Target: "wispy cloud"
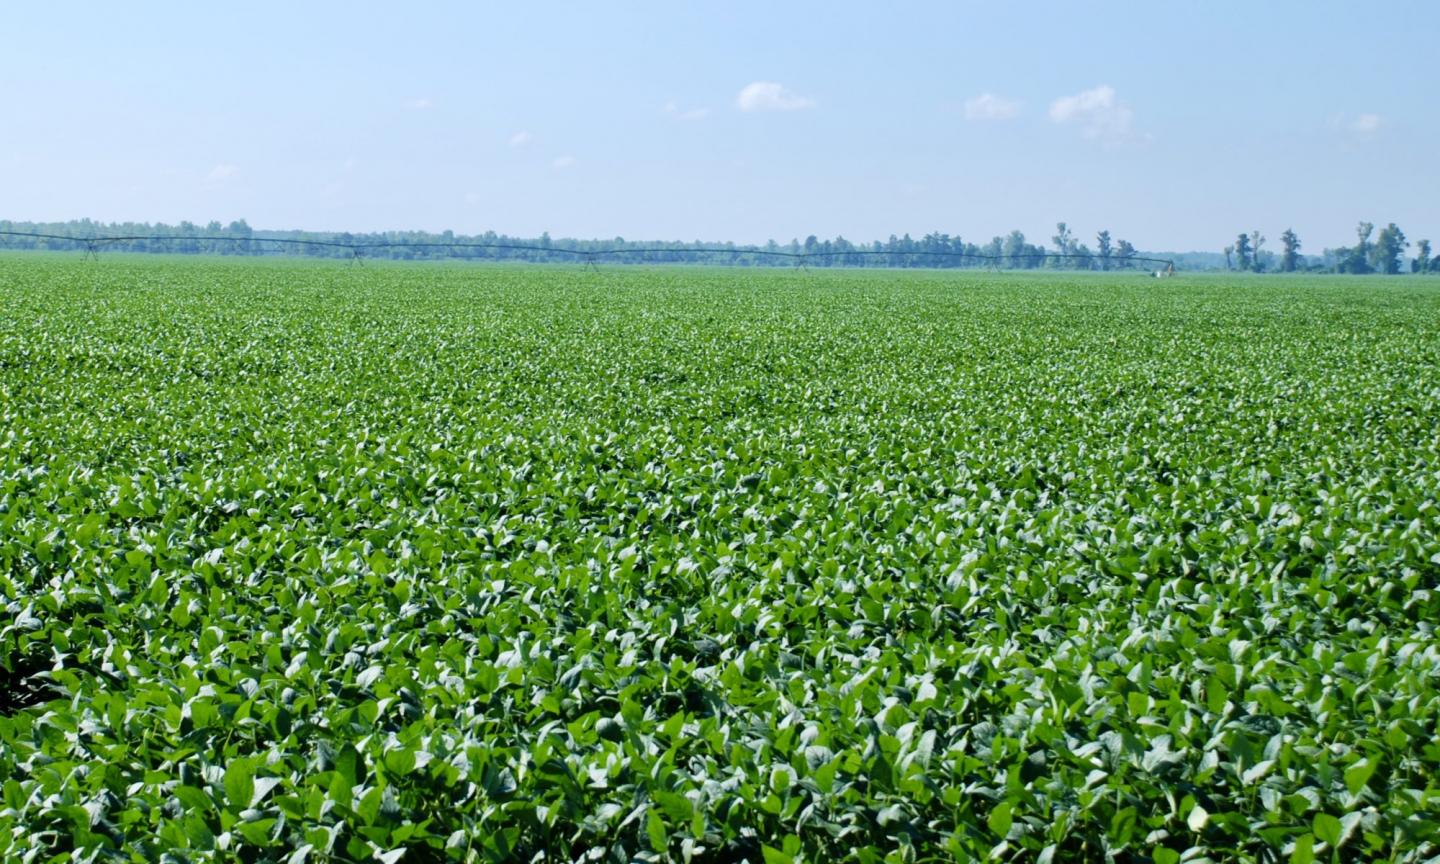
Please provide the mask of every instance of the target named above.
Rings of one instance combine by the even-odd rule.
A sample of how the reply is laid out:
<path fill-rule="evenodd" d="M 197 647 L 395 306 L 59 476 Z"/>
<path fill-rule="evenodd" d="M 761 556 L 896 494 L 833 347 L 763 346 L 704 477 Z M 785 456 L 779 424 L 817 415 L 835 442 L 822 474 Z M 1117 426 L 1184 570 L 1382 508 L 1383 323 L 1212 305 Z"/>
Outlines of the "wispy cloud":
<path fill-rule="evenodd" d="M 435 104 L 431 98 L 427 97 L 422 97 L 408 101 L 405 106 L 411 110 L 427 110 L 433 108 Z"/>
<path fill-rule="evenodd" d="M 1353 119 L 1349 124 L 1350 131 L 1358 135 L 1365 136 L 1373 135 L 1381 128 L 1383 121 L 1380 115 L 1373 113 L 1362 113 Z"/>
<path fill-rule="evenodd" d="M 964 104 L 964 114 L 967 120 L 999 120 L 1010 119 L 1018 115 L 1020 107 L 1018 102 L 1005 99 L 994 94 L 987 92 L 968 100 Z"/>
<path fill-rule="evenodd" d="M 1376 138 L 1386 125 L 1386 119 L 1379 114 L 1367 112 L 1352 116 L 1342 113 L 1332 114 L 1328 120 L 1328 125 L 1332 132 L 1349 143 L 1362 144 Z"/>
<path fill-rule="evenodd" d="M 1054 123 L 1065 125 L 1073 125 L 1079 128 L 1083 137 L 1113 144 L 1135 140 L 1133 111 L 1118 99 L 1114 89 L 1106 84 L 1073 95 L 1057 99 L 1050 105 L 1049 116 Z"/>
<path fill-rule="evenodd" d="M 683 109 L 675 102 L 667 102 L 663 109 L 666 114 L 681 120 L 698 120 L 703 119 L 709 115 L 711 109 L 704 107 L 698 107 Z"/>
<path fill-rule="evenodd" d="M 818 103 L 814 100 L 800 95 L 775 82 L 756 81 L 743 88 L 736 97 L 736 105 L 740 110 L 749 112 L 760 111 L 786 111 L 801 110 L 816 107 Z"/>
<path fill-rule="evenodd" d="M 510 137 L 509 142 L 510 147 L 518 149 L 525 147 L 534 141 L 532 134 L 527 131 L 522 130 L 516 132 Z"/>
<path fill-rule="evenodd" d="M 225 163 L 221 163 L 214 166 L 206 177 L 206 182 L 213 184 L 222 183 L 236 176 L 239 172 L 239 167 L 233 164 Z"/>
<path fill-rule="evenodd" d="M 574 167 L 578 164 L 578 160 L 574 156 L 568 155 L 563 155 L 556 158 L 552 162 L 552 167 L 556 170 L 566 170 Z"/>

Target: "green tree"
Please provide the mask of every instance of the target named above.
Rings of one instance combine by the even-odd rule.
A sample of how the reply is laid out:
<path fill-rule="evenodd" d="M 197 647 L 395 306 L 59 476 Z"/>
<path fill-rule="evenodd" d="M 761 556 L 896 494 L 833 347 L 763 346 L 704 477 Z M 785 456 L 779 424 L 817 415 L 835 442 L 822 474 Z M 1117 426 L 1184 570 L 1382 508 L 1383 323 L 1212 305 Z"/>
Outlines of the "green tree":
<path fill-rule="evenodd" d="M 1097 235 L 1097 251 L 1100 261 L 1101 269 L 1107 271 L 1110 269 L 1110 261 L 1112 254 L 1111 236 L 1109 230 L 1102 230 Z"/>
<path fill-rule="evenodd" d="M 1351 256 L 1354 266 L 1353 272 L 1362 273 L 1373 272 L 1372 255 L 1373 246 L 1371 239 L 1374 229 L 1373 223 L 1361 221 L 1357 226 L 1357 245 L 1353 248 Z"/>
<path fill-rule="evenodd" d="M 253 250 L 250 239 L 253 235 L 252 229 L 244 219 L 233 221 L 225 228 L 225 233 L 239 238 L 243 238 L 234 243 L 235 252 L 239 254 L 251 254 Z"/>
<path fill-rule="evenodd" d="M 1380 231 L 1374 247 L 1374 269 L 1387 275 L 1394 275 L 1400 272 L 1404 250 L 1409 244 L 1401 230 L 1393 221 Z"/>
<path fill-rule="evenodd" d="M 1226 269 L 1229 270 L 1233 269 L 1233 255 L 1235 248 L 1233 244 L 1225 246 L 1223 250 L 1226 262 Z"/>
<path fill-rule="evenodd" d="M 1288 273 L 1296 271 L 1299 260 L 1299 250 L 1301 246 L 1301 241 L 1293 230 L 1288 227 L 1281 236 L 1283 247 L 1281 262 L 1281 270 Z"/>
<path fill-rule="evenodd" d="M 1336 250 L 1342 258 L 1336 266 L 1336 272 L 1354 274 L 1366 274 L 1375 272 L 1371 262 L 1372 254 L 1372 245 L 1370 239 L 1374 229 L 1373 224 L 1368 222 L 1360 222 L 1357 227 L 1357 244 L 1353 247 Z"/>
<path fill-rule="evenodd" d="M 1024 235 L 1021 231 L 1015 230 L 1005 239 L 1002 252 L 1005 257 L 1005 264 L 1010 267 L 1029 266 L 1027 261 L 1023 256 L 1028 255 L 1028 250 Z"/>
<path fill-rule="evenodd" d="M 1252 244 L 1250 236 L 1242 232 L 1238 236 L 1234 247 L 1237 260 L 1237 269 L 1242 270 L 1246 270 L 1251 269 L 1253 263 Z"/>
<path fill-rule="evenodd" d="M 1412 262 L 1412 272 L 1417 273 L 1427 273 L 1431 270 L 1433 263 L 1431 257 L 1431 242 L 1427 239 L 1423 239 L 1417 242 L 1417 256 Z"/>
<path fill-rule="evenodd" d="M 1057 255 L 1064 256 L 1072 253 L 1075 245 L 1073 235 L 1065 222 L 1058 222 L 1056 226 L 1056 233 L 1052 238 Z M 1066 267 L 1072 263 L 1063 258 L 1052 259 L 1052 266 L 1059 267 Z"/>
<path fill-rule="evenodd" d="M 1127 269 L 1132 265 L 1131 259 L 1138 253 L 1135 247 L 1127 240 L 1121 239 L 1117 241 L 1116 254 L 1119 260 L 1118 266 Z"/>
<path fill-rule="evenodd" d="M 1257 273 L 1263 271 L 1264 265 L 1260 255 L 1261 249 L 1267 239 L 1256 228 L 1251 235 L 1252 257 L 1252 269 Z"/>

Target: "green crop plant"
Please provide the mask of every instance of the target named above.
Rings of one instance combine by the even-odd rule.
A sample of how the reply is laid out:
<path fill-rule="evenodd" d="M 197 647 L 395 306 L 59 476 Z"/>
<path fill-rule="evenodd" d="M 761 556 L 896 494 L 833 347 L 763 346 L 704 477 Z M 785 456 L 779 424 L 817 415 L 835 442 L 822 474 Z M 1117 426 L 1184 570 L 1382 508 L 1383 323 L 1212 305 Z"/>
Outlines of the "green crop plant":
<path fill-rule="evenodd" d="M 23 862 L 858 861 L 1424 861 L 1439 853 L 1440 287 L 1402 281 L 746 270 L 425 266 L 6 256 L 0 272 L 0 859 Z"/>

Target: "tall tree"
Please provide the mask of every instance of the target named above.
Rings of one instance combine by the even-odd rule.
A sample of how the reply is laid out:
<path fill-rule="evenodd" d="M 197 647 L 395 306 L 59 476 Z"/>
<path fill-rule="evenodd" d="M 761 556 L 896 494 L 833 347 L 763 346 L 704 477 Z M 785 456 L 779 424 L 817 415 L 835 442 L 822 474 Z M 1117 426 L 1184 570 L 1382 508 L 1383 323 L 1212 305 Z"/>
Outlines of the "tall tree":
<path fill-rule="evenodd" d="M 1232 258 L 1235 248 L 1233 244 L 1225 246 L 1223 251 L 1225 256 L 1226 264 L 1226 269 L 1229 270 L 1233 269 L 1233 262 Z"/>
<path fill-rule="evenodd" d="M 1107 271 L 1110 269 L 1110 261 L 1112 253 L 1111 236 L 1109 230 L 1102 230 L 1097 235 L 1097 251 L 1100 259 L 1101 269 Z"/>
<path fill-rule="evenodd" d="M 1299 260 L 1299 250 L 1301 246 L 1301 241 L 1293 230 L 1288 227 L 1281 236 L 1283 247 L 1281 262 L 1281 270 L 1288 273 L 1296 271 Z"/>
<path fill-rule="evenodd" d="M 1251 233 L 1252 257 L 1252 269 L 1256 272 L 1262 272 L 1264 266 L 1260 254 L 1261 248 L 1267 239 L 1256 229 Z"/>
<path fill-rule="evenodd" d="M 1137 249 L 1127 240 L 1121 239 L 1117 241 L 1116 253 L 1119 260 L 1118 266 L 1128 269 L 1131 265 L 1131 260 L 1137 253 Z"/>
<path fill-rule="evenodd" d="M 1066 222 L 1058 222 L 1056 226 L 1056 233 L 1052 238 L 1057 254 L 1063 256 L 1073 253 L 1074 238 Z M 1053 265 L 1059 267 L 1068 267 L 1072 263 L 1062 258 L 1052 259 Z"/>
<path fill-rule="evenodd" d="M 1372 263 L 1373 250 L 1371 240 L 1374 228 L 1373 224 L 1369 222 L 1360 222 L 1357 226 L 1357 241 L 1356 246 L 1337 250 L 1340 260 L 1336 266 L 1337 272 L 1355 274 L 1365 274 L 1375 272 Z"/>
<path fill-rule="evenodd" d="M 253 235 L 253 231 L 244 218 L 232 222 L 226 227 L 225 232 L 232 235 L 243 238 L 235 243 L 236 251 L 240 254 L 248 254 L 252 252 L 250 239 Z"/>
<path fill-rule="evenodd" d="M 1412 262 L 1412 272 L 1417 273 L 1426 273 L 1430 271 L 1432 267 L 1431 250 L 1431 242 L 1427 239 L 1423 239 L 1417 242 L 1417 256 Z"/>
<path fill-rule="evenodd" d="M 1251 268 L 1253 262 L 1252 255 L 1251 237 L 1243 232 L 1238 235 L 1235 245 L 1235 251 L 1237 259 L 1237 269 L 1242 270 L 1247 270 Z"/>
<path fill-rule="evenodd" d="M 1372 257 L 1372 246 L 1371 239 L 1374 229 L 1373 223 L 1361 221 L 1357 226 L 1357 244 L 1354 248 L 1354 256 L 1364 263 L 1364 272 L 1373 272 Z"/>
<path fill-rule="evenodd" d="M 980 249 L 980 253 L 992 259 L 998 259 L 1003 255 L 1004 240 L 999 236 L 994 236 L 990 242 Z"/>
<path fill-rule="evenodd" d="M 1380 231 L 1374 247 L 1375 269 L 1387 275 L 1394 275 L 1400 272 L 1404 250 L 1409 244 L 1401 230 L 1393 221 Z"/>
<path fill-rule="evenodd" d="M 1028 261 L 1029 249 L 1026 243 L 1024 234 L 1018 230 L 1014 230 L 1004 241 L 1002 253 L 1005 257 L 1005 264 L 1010 267 L 1028 267 L 1032 264 Z"/>

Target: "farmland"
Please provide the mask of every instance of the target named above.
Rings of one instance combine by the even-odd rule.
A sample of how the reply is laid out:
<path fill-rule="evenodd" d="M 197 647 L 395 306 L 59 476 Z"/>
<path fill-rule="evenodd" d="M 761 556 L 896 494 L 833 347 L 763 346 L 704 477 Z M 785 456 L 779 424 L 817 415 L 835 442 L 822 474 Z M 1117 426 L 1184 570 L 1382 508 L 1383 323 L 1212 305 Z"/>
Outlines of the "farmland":
<path fill-rule="evenodd" d="M 1330 860 L 1425 860 L 1440 853 L 1440 639 L 1440 284 L 1426 279 L 1295 279 L 606 268 L 517 268 L 8 256 L 0 264 L 0 858 L 8 860 L 385 862 L 545 860 L 1154 860 Z"/>

